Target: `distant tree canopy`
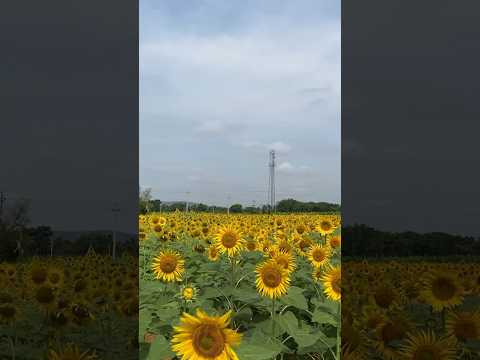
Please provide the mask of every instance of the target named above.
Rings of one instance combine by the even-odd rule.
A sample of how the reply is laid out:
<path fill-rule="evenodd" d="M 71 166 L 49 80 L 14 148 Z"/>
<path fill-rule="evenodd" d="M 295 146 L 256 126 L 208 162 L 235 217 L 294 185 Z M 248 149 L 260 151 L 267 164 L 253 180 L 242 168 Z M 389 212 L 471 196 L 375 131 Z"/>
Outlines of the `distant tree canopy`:
<path fill-rule="evenodd" d="M 286 199 L 278 202 L 276 206 L 276 212 L 287 212 L 291 213 L 300 212 L 340 212 L 340 205 L 323 202 L 303 202 L 292 199 Z M 166 212 L 179 211 L 186 211 L 186 202 L 170 202 L 166 203 L 156 199 L 155 200 L 141 201 L 141 213 L 146 213 L 148 208 L 149 211 L 162 211 Z M 271 210 L 269 205 L 243 207 L 242 205 L 237 203 L 230 206 L 229 211 L 232 213 L 270 213 Z M 217 206 L 211 206 L 201 203 L 189 203 L 189 211 L 207 212 L 226 213 L 228 209 L 227 207 Z"/>
<path fill-rule="evenodd" d="M 278 202 L 275 209 L 279 212 L 340 212 L 340 205 L 336 204 L 329 203 L 323 202 L 303 202 L 292 199 L 286 199 Z"/>
<path fill-rule="evenodd" d="M 242 213 L 243 209 L 243 206 L 240 204 L 233 204 L 230 208 L 230 212 L 233 213 Z"/>
<path fill-rule="evenodd" d="M 421 234 L 409 231 L 403 232 L 387 232 L 378 230 L 363 224 L 356 224 L 352 226 L 344 226 L 342 229 L 342 256 L 363 257 L 413 257 L 417 256 L 424 257 L 437 257 L 457 255 L 480 255 L 480 240 L 472 237 L 467 237 L 436 232 Z"/>

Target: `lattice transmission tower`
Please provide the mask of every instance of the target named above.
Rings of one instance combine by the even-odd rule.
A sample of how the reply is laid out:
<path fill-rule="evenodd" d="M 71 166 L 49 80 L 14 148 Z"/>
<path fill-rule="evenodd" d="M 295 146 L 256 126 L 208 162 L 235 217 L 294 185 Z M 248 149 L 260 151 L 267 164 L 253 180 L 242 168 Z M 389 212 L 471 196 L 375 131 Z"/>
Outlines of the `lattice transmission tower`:
<path fill-rule="evenodd" d="M 269 182 L 268 197 L 270 207 L 270 211 L 273 212 L 275 211 L 276 203 L 276 198 L 275 177 L 275 159 L 276 155 L 275 154 L 275 150 L 271 150 L 269 154 Z"/>

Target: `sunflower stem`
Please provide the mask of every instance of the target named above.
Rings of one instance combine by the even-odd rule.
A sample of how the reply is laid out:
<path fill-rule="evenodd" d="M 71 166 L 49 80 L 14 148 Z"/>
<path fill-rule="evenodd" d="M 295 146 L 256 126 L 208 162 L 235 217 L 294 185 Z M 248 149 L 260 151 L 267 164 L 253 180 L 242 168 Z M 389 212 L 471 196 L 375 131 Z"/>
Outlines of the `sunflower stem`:
<path fill-rule="evenodd" d="M 232 258 L 230 258 L 231 264 L 231 285 L 233 289 L 235 286 L 235 282 L 234 271 L 235 269 L 234 264 L 235 260 L 232 256 Z"/>
<path fill-rule="evenodd" d="M 339 360 L 340 360 L 341 336 L 341 324 L 337 324 L 337 328 L 336 337 L 337 338 L 336 345 L 336 359 Z M 338 313 L 338 318 L 341 319 L 341 303 L 339 300 L 338 305 L 338 310 L 337 315 Z"/>
<path fill-rule="evenodd" d="M 11 347 L 11 351 L 12 357 L 11 355 L 12 360 L 15 360 L 15 347 L 13 339 L 9 336 L 8 339 Z"/>
<path fill-rule="evenodd" d="M 272 298 L 272 311 L 271 315 L 272 327 L 272 338 L 275 338 L 275 298 Z"/>

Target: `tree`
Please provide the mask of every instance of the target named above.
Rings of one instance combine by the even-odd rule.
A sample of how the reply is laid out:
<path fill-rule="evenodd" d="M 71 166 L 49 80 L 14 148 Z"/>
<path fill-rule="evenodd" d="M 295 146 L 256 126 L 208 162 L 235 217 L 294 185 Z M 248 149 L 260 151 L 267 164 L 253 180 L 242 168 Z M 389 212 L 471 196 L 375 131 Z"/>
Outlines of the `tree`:
<path fill-rule="evenodd" d="M 242 213 L 243 208 L 241 204 L 233 204 L 230 208 L 230 212 L 235 213 Z"/>
<path fill-rule="evenodd" d="M 140 189 L 139 196 L 139 210 L 141 214 L 145 214 L 151 210 L 150 208 L 152 197 L 152 193 L 151 195 L 152 189 L 150 188 L 145 188 L 144 190 Z"/>
<path fill-rule="evenodd" d="M 48 226 L 39 226 L 34 228 L 29 229 L 28 234 L 29 234 L 35 248 L 38 251 L 43 255 L 49 254 L 52 255 L 53 253 L 53 233 L 52 229 Z"/>

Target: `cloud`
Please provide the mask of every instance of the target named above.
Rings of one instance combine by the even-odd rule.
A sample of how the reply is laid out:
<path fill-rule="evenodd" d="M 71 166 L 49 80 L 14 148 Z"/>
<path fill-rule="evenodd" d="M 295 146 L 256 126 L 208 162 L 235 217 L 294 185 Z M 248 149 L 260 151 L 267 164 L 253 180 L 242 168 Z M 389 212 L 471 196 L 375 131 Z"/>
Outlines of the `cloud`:
<path fill-rule="evenodd" d="M 282 162 L 277 166 L 277 170 L 280 172 L 287 173 L 304 174 L 309 172 L 313 169 L 309 166 L 305 165 L 298 166 L 294 166 L 291 162 L 285 161 L 283 162 Z"/>
<path fill-rule="evenodd" d="M 206 121 L 201 123 L 194 128 L 195 132 L 207 134 L 217 135 L 224 134 L 230 132 L 239 132 L 243 130 L 244 126 L 239 123 L 231 123 L 223 121 L 217 120 L 210 121 Z"/>
<path fill-rule="evenodd" d="M 277 141 L 266 146 L 270 149 L 280 153 L 289 153 L 291 150 L 293 148 L 289 145 L 283 142 L 279 141 Z"/>
<path fill-rule="evenodd" d="M 253 149 L 270 150 L 274 150 L 278 153 L 282 154 L 286 154 L 290 152 L 292 150 L 292 146 L 282 141 L 277 141 L 270 143 L 264 143 L 257 141 L 243 141 L 239 143 L 239 145 L 245 148 Z"/>
<path fill-rule="evenodd" d="M 285 172 L 289 172 L 293 171 L 294 167 L 293 166 L 290 162 L 283 162 L 278 165 L 278 171 Z"/>
<path fill-rule="evenodd" d="M 252 193 L 245 189 L 265 190 L 268 179 L 268 151 L 273 149 L 278 153 L 279 172 L 283 174 L 277 185 L 294 197 L 313 200 L 334 200 L 340 198 L 340 59 L 340 4 L 336 1 L 301 0 L 288 2 L 264 1 L 228 2 L 217 0 L 200 1 L 188 5 L 172 0 L 159 1 L 145 0 L 140 3 L 140 120 L 140 182 L 152 184 L 154 188 L 163 189 L 156 195 L 174 200 L 177 189 L 189 188 L 205 203 L 226 203 L 225 194 L 230 193 L 239 202 L 250 203 L 255 198 L 259 204 L 265 201 L 263 192 Z M 327 163 L 330 171 L 319 178 L 308 173 L 311 169 L 302 163 L 316 168 Z M 205 173 L 197 173 L 191 169 L 200 163 Z M 159 148 L 167 156 L 158 156 Z M 201 180 L 189 177 L 202 176 Z"/>

